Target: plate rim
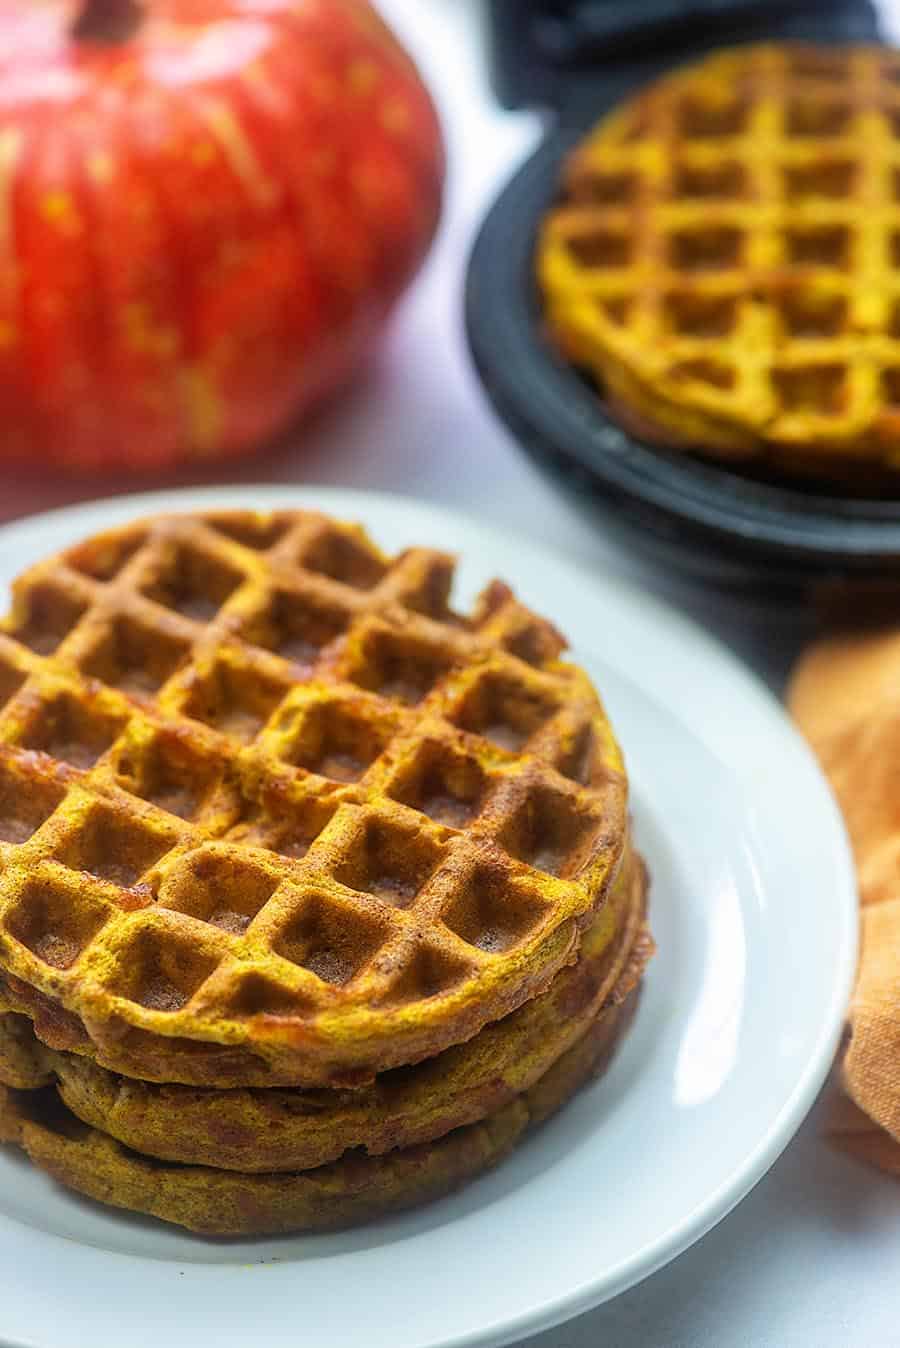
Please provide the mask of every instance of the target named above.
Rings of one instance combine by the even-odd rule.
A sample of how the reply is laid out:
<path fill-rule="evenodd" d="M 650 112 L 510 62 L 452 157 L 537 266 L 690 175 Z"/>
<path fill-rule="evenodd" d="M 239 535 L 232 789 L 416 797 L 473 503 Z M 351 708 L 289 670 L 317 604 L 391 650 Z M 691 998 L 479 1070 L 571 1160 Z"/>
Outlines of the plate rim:
<path fill-rule="evenodd" d="M 421 1341 L 422 1348 L 496 1348 L 550 1328 L 599 1305 L 651 1275 L 695 1243 L 735 1208 L 767 1172 L 798 1130 L 827 1075 L 838 1042 L 855 973 L 857 949 L 857 909 L 855 876 L 849 842 L 833 795 L 812 754 L 773 695 L 750 669 L 699 625 L 639 585 L 602 564 L 592 570 L 582 562 L 481 517 L 399 494 L 312 484 L 239 484 L 168 489 L 103 498 L 30 515 L 0 527 L 0 555 L 31 531 L 45 529 L 64 519 L 66 526 L 104 514 L 129 518 L 154 511 L 242 506 L 249 509 L 314 508 L 352 517 L 374 507 L 415 516 L 439 516 L 450 529 L 459 531 L 464 556 L 466 533 L 480 535 L 494 548 L 526 549 L 543 564 L 579 575 L 602 603 L 604 588 L 610 603 L 614 592 L 650 626 L 654 615 L 740 687 L 744 696 L 764 709 L 812 767 L 820 787 L 820 805 L 830 817 L 829 835 L 835 862 L 835 890 L 844 900 L 835 918 L 839 932 L 840 967 L 834 971 L 829 1006 L 824 1009 L 815 1047 L 793 1089 L 748 1157 L 682 1220 L 623 1262 L 614 1281 L 601 1271 L 535 1306 L 475 1329 Z M 27 1339 L 5 1340 L 0 1321 L 0 1340 L 10 1348 L 47 1348 L 47 1340 Z M 104 1256 L 142 1266 L 153 1261 L 140 1255 L 103 1250 Z M 668 707 L 662 696 L 619 666 L 640 690 Z M 0 1214 L 0 1240 L 6 1228 L 22 1227 L 13 1219 Z M 590 646 L 573 635 L 573 647 L 591 653 Z M 49 1233 L 33 1233 L 54 1243 L 61 1238 Z M 599 652 L 594 652 L 600 660 L 618 667 Z"/>

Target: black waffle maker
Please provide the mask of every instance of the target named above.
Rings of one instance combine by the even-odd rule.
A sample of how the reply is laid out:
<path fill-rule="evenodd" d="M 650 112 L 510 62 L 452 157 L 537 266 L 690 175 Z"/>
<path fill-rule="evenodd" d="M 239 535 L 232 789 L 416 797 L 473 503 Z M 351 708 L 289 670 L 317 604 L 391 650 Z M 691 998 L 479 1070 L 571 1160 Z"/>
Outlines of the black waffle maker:
<path fill-rule="evenodd" d="M 737 595 L 763 604 L 803 605 L 838 595 L 840 602 L 900 605 L 900 499 L 852 499 L 820 490 L 803 490 L 782 481 L 751 479 L 691 456 L 649 447 L 607 418 L 597 389 L 556 355 L 543 335 L 532 266 L 538 222 L 556 195 L 561 160 L 604 111 L 659 74 L 716 47 L 747 41 L 790 39 L 824 42 L 878 42 L 876 10 L 865 0 L 556 0 L 495 0 L 488 12 L 493 85 L 505 107 L 537 106 L 548 114 L 546 137 L 501 194 L 481 228 L 470 261 L 466 287 L 466 326 L 475 364 L 494 407 L 535 463 L 606 531 L 613 531 L 642 549 L 644 560 L 716 588 L 722 599 Z"/>

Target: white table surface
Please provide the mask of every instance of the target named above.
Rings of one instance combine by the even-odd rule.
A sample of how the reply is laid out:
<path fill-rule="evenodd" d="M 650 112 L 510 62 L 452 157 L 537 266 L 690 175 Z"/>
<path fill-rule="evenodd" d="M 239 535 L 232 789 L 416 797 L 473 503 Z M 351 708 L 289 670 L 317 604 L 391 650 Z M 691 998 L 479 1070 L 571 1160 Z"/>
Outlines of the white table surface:
<path fill-rule="evenodd" d="M 380 0 L 380 6 L 420 60 L 441 107 L 451 160 L 447 206 L 439 242 L 365 379 L 294 446 L 239 470 L 244 480 L 303 481 L 388 490 L 431 499 L 498 521 L 594 566 L 613 567 L 662 587 L 664 582 L 621 548 L 599 536 L 531 468 L 488 407 L 470 367 L 462 333 L 461 283 L 473 230 L 495 193 L 541 135 L 537 116 L 501 112 L 490 98 L 479 40 L 478 0 Z M 770 1174 L 728 1219 L 666 1270 L 592 1314 L 528 1342 L 538 1348 L 829 1348 L 889 1348 L 900 1343 L 900 1188 L 828 1147 L 815 1112 Z M 795 620 L 749 631 L 742 615 L 709 595 L 688 595 L 667 581 L 668 593 L 777 681 L 801 638 Z M 95 483 L 0 480 L 0 520 L 99 493 Z M 125 483 L 106 482 L 102 493 L 125 488 Z"/>

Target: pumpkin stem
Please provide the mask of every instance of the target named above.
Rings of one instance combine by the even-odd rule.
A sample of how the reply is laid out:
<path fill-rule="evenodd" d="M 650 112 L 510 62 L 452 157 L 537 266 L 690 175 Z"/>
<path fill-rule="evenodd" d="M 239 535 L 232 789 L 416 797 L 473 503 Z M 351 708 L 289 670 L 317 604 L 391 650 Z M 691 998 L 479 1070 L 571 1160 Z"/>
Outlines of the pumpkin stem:
<path fill-rule="evenodd" d="M 139 0 L 80 0 L 71 32 L 75 40 L 114 44 L 128 40 L 138 28 L 143 16 L 143 9 Z"/>

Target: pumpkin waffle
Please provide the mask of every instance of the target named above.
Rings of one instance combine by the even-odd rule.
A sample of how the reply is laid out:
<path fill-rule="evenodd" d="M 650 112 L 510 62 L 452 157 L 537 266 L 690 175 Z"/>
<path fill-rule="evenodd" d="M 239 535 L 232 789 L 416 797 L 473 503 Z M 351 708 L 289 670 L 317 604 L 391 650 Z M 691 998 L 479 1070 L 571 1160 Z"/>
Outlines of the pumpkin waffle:
<path fill-rule="evenodd" d="M 108 1134 L 136 1152 L 166 1160 L 245 1172 L 300 1171 L 327 1164 L 357 1146 L 374 1155 L 427 1142 L 492 1114 L 531 1087 L 591 1025 L 630 965 L 643 962 L 652 943 L 644 925 L 646 880 L 643 866 L 635 860 L 586 934 L 578 964 L 559 972 L 548 991 L 467 1042 L 421 1064 L 382 1075 L 371 1087 L 353 1091 L 247 1090 L 221 1091 L 144 1083 L 107 1072 L 80 1056 L 45 1048 L 34 1036 L 30 1020 L 12 1015 L 0 1016 L 0 1083 L 17 1089 L 36 1089 L 55 1082 L 66 1108 L 81 1121 Z"/>
<path fill-rule="evenodd" d="M 459 1128 L 434 1142 L 374 1157 L 352 1152 L 332 1164 L 299 1173 L 245 1174 L 211 1167 L 175 1165 L 141 1156 L 98 1130 L 81 1123 L 63 1107 L 53 1088 L 26 1092 L 0 1087 L 0 1140 L 20 1145 L 36 1166 L 49 1172 L 59 1183 L 106 1204 L 150 1215 L 202 1234 L 222 1236 L 253 1235 L 333 1228 L 359 1223 L 385 1213 L 431 1201 L 468 1182 L 506 1156 L 526 1132 L 560 1108 L 588 1078 L 603 1069 L 633 1008 L 642 965 L 635 957 L 593 1024 L 532 1087 L 483 1121 Z"/>
<path fill-rule="evenodd" d="M 0 967 L 9 1005 L 29 1015 L 45 1044 L 85 1055 L 111 1071 L 152 1081 L 216 1087 L 355 1086 L 460 1043 L 545 990 L 559 970 L 576 958 L 582 932 L 602 906 L 618 872 L 626 841 L 626 782 L 621 756 L 597 694 L 583 671 L 559 659 L 564 639 L 494 582 L 467 619 L 450 610 L 453 559 L 423 548 L 386 558 L 359 529 L 310 513 L 218 512 L 148 519 L 97 537 L 24 573 L 0 638 Z"/>
<path fill-rule="evenodd" d="M 885 48 L 758 45 L 723 51 L 657 82 L 604 117 L 565 163 L 561 202 L 545 216 L 536 257 L 549 331 L 563 352 L 598 379 L 615 415 L 647 439 L 722 459 L 750 461 L 786 472 L 861 484 L 900 472 L 900 54 Z"/>

